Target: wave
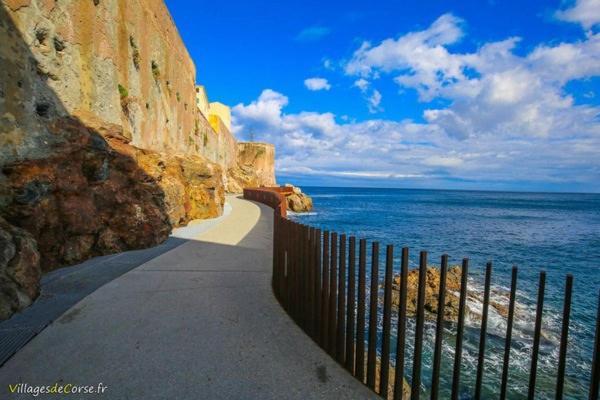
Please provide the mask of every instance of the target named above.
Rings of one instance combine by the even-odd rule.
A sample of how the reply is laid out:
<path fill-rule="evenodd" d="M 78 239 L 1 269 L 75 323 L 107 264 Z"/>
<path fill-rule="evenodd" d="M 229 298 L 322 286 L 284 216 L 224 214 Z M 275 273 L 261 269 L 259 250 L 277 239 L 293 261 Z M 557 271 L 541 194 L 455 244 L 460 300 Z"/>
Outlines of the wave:
<path fill-rule="evenodd" d="M 288 209 L 287 214 L 290 216 L 297 217 L 310 216 L 314 216 L 318 215 L 318 212 L 297 212 L 289 211 Z"/>

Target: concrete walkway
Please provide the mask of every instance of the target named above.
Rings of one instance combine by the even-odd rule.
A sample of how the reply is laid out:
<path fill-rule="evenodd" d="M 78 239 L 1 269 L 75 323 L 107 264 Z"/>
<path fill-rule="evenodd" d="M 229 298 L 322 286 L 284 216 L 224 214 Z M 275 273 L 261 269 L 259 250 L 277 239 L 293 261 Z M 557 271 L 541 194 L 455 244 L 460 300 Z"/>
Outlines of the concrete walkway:
<path fill-rule="evenodd" d="M 270 288 L 271 270 L 272 210 L 265 206 L 230 197 L 231 213 L 213 228 L 110 282 L 82 300 L 33 339 L 0 369 L 0 398 L 33 398 L 8 393 L 8 384 L 51 385 L 55 383 L 96 386 L 100 383 L 108 387 L 102 396 L 80 395 L 71 398 L 148 399 L 357 399 L 378 397 L 353 378 L 320 349 L 295 325 L 278 304 Z"/>

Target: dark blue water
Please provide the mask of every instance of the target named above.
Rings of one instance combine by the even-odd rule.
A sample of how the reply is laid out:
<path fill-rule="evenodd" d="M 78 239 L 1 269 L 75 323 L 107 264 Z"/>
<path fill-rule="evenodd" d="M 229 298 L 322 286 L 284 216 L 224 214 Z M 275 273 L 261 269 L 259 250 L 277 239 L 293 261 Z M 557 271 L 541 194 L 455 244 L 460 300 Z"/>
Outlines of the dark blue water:
<path fill-rule="evenodd" d="M 411 267 L 417 267 L 419 250 L 428 250 L 430 264 L 437 264 L 443 253 L 450 254 L 451 264 L 459 264 L 463 257 L 470 258 L 470 285 L 475 292 L 480 291 L 485 262 L 492 261 L 494 266 L 492 280 L 501 302 L 508 287 L 512 264 L 519 267 L 516 322 L 509 380 L 509 398 L 525 398 L 528 379 L 538 275 L 541 270 L 547 271 L 543 332 L 536 398 L 553 398 L 558 354 L 565 276 L 569 273 L 574 275 L 574 290 L 570 329 L 565 398 L 586 399 L 591 367 L 593 334 L 600 286 L 600 195 L 461 191 L 304 187 L 304 191 L 313 197 L 315 212 L 291 217 L 307 224 L 387 244 L 394 244 L 398 250 L 405 245 L 411 248 Z M 491 316 L 485 376 L 487 394 L 492 399 L 497 392 L 506 325 L 503 317 Z M 470 398 L 476 364 L 478 340 L 478 319 L 467 320 L 468 328 L 462 368 L 463 398 Z M 454 327 L 448 326 L 444 352 L 443 369 L 450 375 L 453 353 Z M 430 363 L 434 326 L 429 323 L 426 330 L 430 343 L 424 350 L 425 364 Z M 424 392 L 430 380 L 430 370 L 427 364 L 423 373 Z M 446 378 L 445 388 L 451 383 Z M 410 336 L 406 345 L 412 345 Z"/>

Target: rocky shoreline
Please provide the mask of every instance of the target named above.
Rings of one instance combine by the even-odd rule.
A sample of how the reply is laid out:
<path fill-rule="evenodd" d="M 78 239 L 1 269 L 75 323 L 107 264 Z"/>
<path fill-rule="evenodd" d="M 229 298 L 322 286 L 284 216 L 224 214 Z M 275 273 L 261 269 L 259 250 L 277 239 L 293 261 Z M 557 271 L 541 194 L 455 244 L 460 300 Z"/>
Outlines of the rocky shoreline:
<path fill-rule="evenodd" d="M 462 271 L 459 265 L 448 267 L 446 279 L 446 289 L 444 307 L 444 320 L 454 322 L 458 321 L 460 291 Z M 439 306 L 439 291 L 441 280 L 439 267 L 428 266 L 426 274 L 425 297 L 425 318 L 429 320 L 436 320 Z M 418 292 L 418 282 L 419 270 L 415 269 L 408 272 L 407 289 L 407 316 L 414 317 L 416 313 Z M 472 288 L 467 287 L 466 316 L 475 322 L 481 319 L 480 311 L 473 308 L 473 304 L 478 304 L 482 302 L 482 294 Z M 489 301 L 490 308 L 504 318 L 508 317 L 508 292 L 495 290 L 495 297 Z M 398 306 L 400 302 L 400 288 L 401 278 L 399 274 L 393 277 L 392 290 L 392 304 Z M 497 299 L 505 299 L 506 303 Z"/>
<path fill-rule="evenodd" d="M 287 204 L 287 209 L 291 211 L 300 213 L 305 212 L 310 212 L 313 208 L 313 202 L 311 198 L 307 195 L 302 192 L 300 188 L 288 183 L 283 186 L 285 187 L 292 188 L 292 193 L 285 193 Z"/>

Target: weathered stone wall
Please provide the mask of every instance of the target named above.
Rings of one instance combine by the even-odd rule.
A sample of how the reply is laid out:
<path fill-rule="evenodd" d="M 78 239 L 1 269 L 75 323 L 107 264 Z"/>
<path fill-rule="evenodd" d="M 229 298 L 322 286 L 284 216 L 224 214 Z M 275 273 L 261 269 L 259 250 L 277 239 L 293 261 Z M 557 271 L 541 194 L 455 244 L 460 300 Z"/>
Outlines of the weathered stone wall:
<path fill-rule="evenodd" d="M 53 90 L 67 115 L 77 115 L 83 112 L 93 113 L 105 122 L 122 125 L 125 133 L 137 147 L 180 154 L 202 154 L 202 140 L 196 129 L 197 113 L 195 87 L 195 67 L 162 0 L 64 0 L 57 2 L 50 0 L 2 0 L 23 40 L 29 45 L 37 64 L 35 73 L 46 78 L 46 84 Z M 10 49 L 4 49 L 5 55 L 10 57 Z M 37 99 L 40 104 L 48 99 Z"/>

